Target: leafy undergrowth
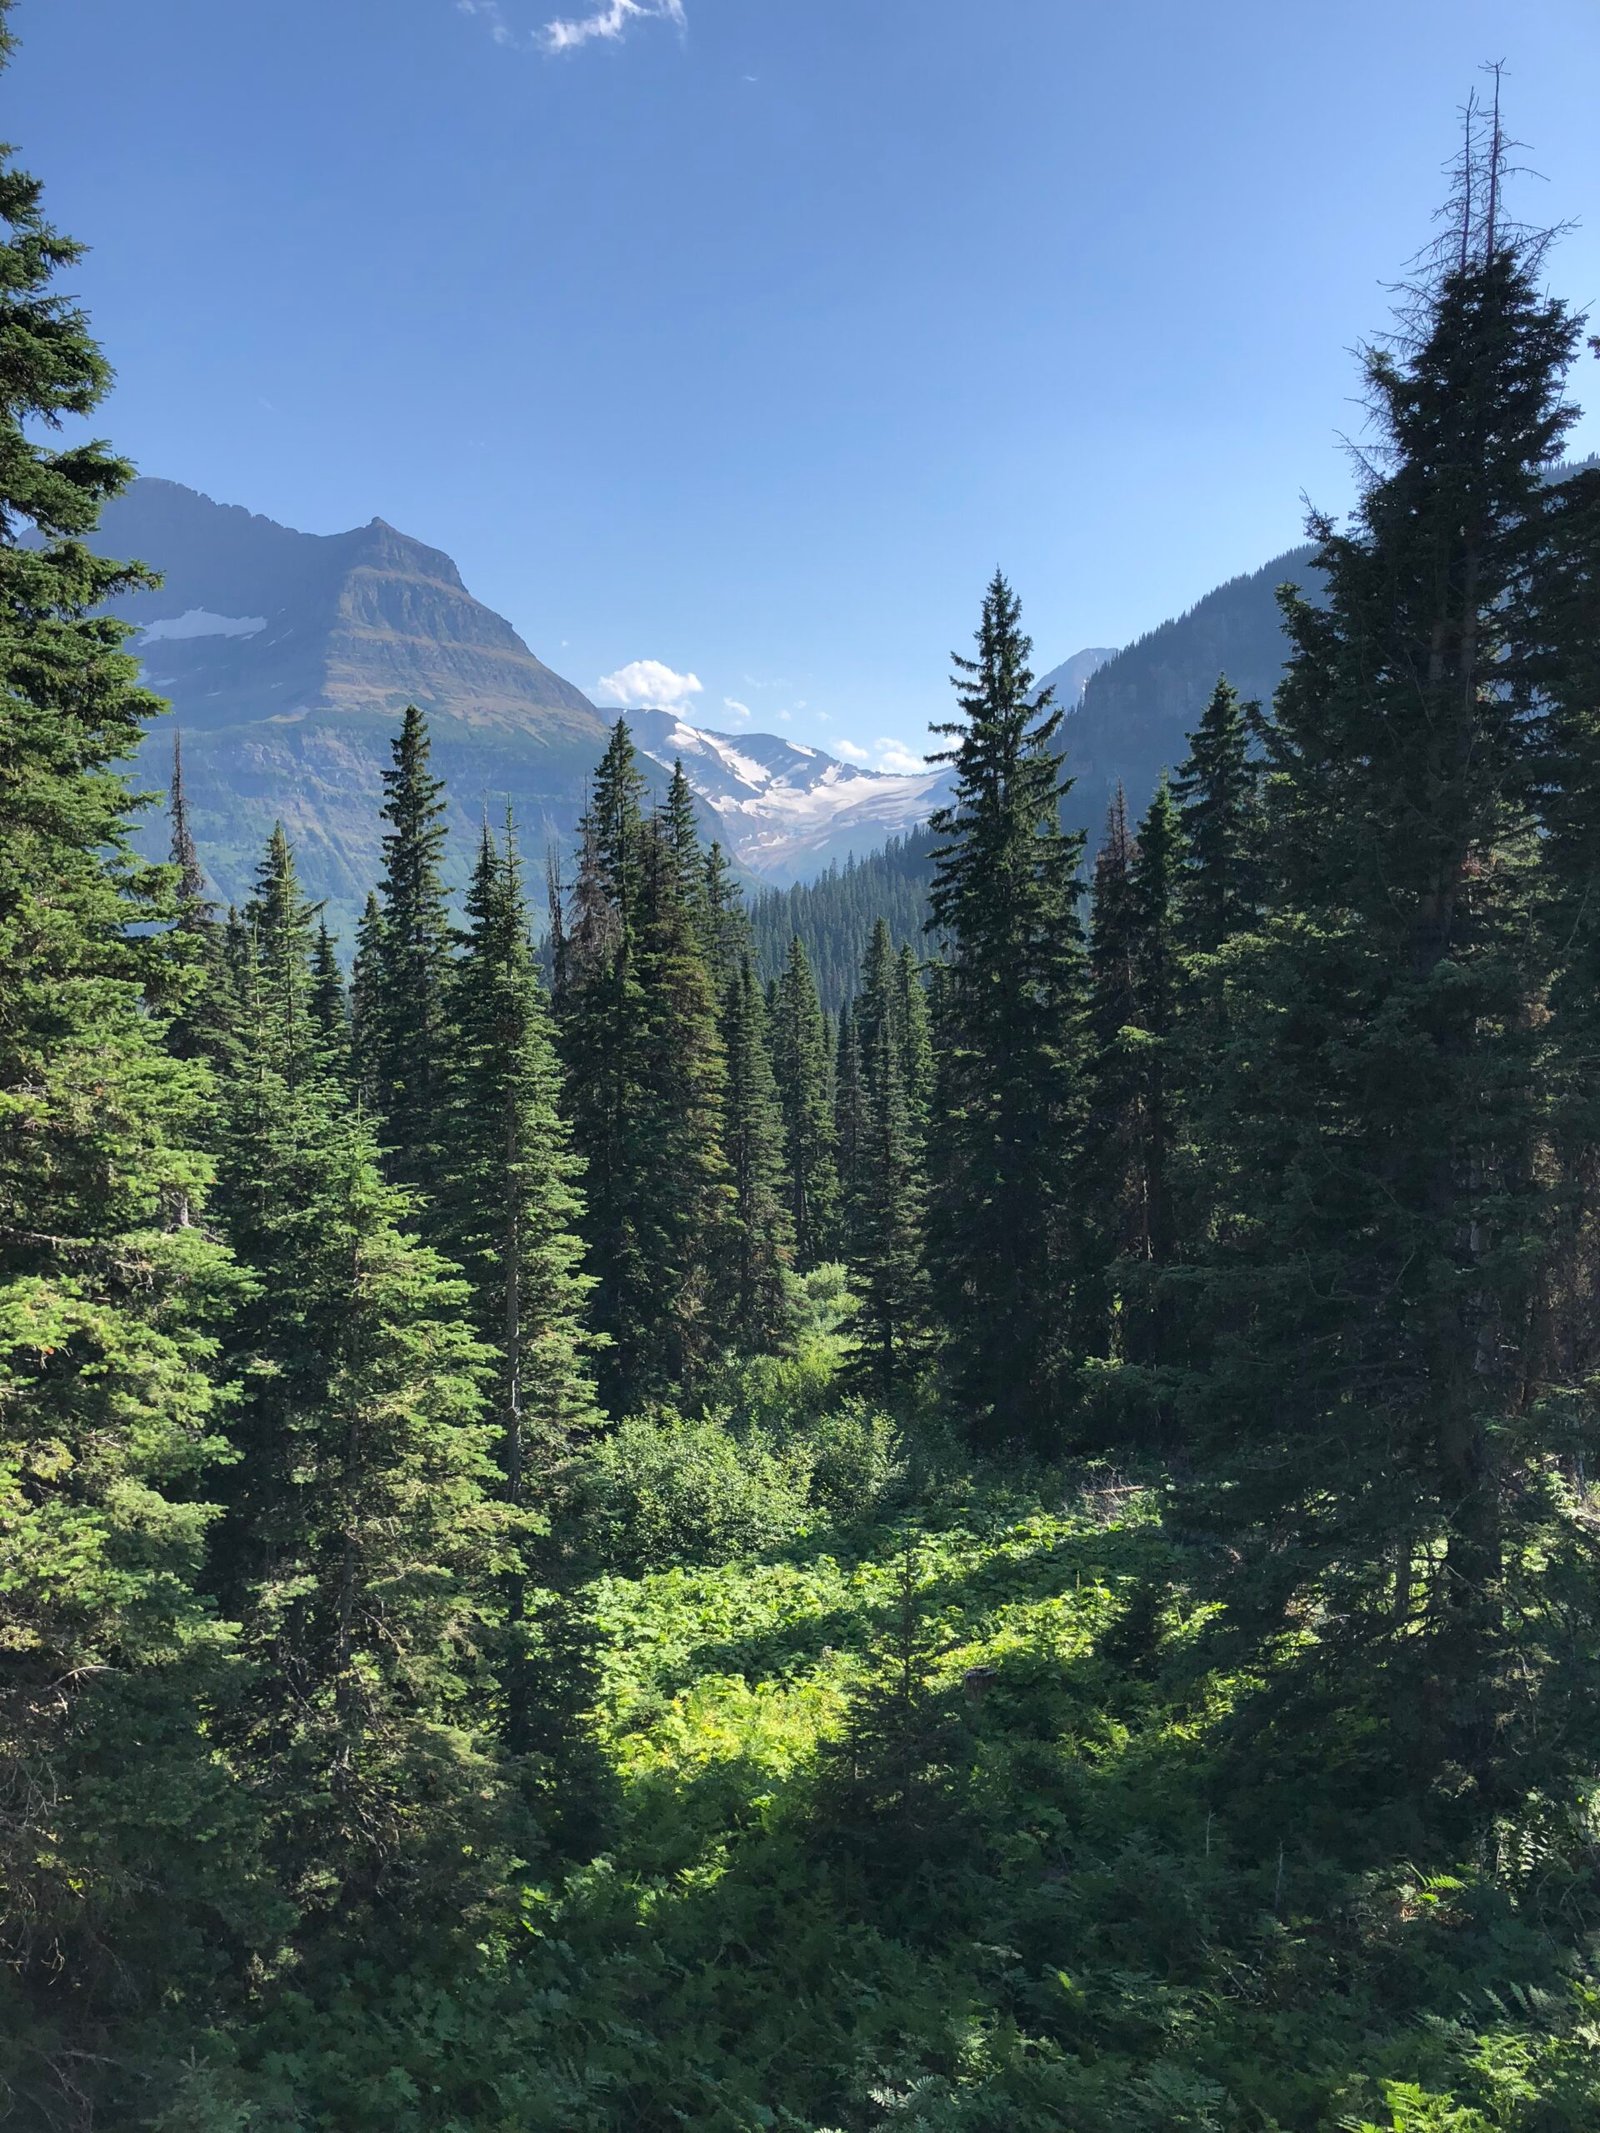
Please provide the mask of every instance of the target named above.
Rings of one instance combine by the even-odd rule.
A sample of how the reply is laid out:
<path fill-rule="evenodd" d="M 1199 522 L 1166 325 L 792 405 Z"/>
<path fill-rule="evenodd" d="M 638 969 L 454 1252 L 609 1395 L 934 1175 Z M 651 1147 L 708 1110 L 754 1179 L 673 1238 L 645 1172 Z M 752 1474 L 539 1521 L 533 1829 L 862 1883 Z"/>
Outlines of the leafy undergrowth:
<path fill-rule="evenodd" d="M 278 2006 L 240 2064 L 217 2038 L 160 2124 L 170 2133 L 317 2126 L 353 2133 L 566 2133 L 1069 2129 L 1079 2133 L 1348 2128 L 1574 2133 L 1600 2125 L 1600 1982 L 1590 1965 L 1597 1855 L 1580 1830 L 1502 1829 L 1492 1861 L 1432 1858 L 1389 1794 L 1382 1727 L 1348 1722 L 1305 1739 L 1249 1719 L 1268 1684 L 1240 1668 L 1206 1592 L 1206 1552 L 1167 1530 L 1160 1489 L 1086 1487 L 1047 1477 L 1029 1492 L 974 1484 L 855 1533 L 825 1527 L 751 1558 L 602 1579 L 593 1595 L 603 1646 L 598 1732 L 615 1787 L 604 1854 L 527 1897 L 500 1935 L 397 1986 L 378 1960 L 318 1999 Z"/>

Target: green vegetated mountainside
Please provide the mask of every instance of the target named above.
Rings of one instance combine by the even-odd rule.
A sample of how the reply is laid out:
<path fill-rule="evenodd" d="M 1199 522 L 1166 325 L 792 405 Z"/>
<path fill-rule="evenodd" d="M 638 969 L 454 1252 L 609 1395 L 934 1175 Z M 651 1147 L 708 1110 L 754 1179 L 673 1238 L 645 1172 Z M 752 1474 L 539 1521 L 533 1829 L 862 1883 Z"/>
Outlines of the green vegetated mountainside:
<path fill-rule="evenodd" d="M 243 903 L 262 842 L 279 818 L 294 838 L 308 891 L 328 903 L 348 946 L 353 919 L 380 872 L 377 811 L 390 742 L 408 702 L 428 712 L 438 764 L 449 774 L 456 853 L 470 852 L 475 826 L 513 806 L 528 847 L 541 855 L 548 838 L 568 842 L 611 723 L 574 687 L 537 660 L 507 622 L 470 596 L 450 558 L 379 520 L 339 535 L 308 535 L 167 481 L 142 478 L 108 506 L 95 539 L 101 553 L 142 558 L 161 570 L 162 586 L 119 593 L 115 610 L 140 628 L 135 644 L 148 684 L 172 703 L 174 719 L 153 729 L 138 758 L 141 782 L 166 787 L 174 726 L 181 731 L 192 821 L 209 878 L 225 902 Z"/>
<path fill-rule="evenodd" d="M 935 835 L 925 827 L 888 843 L 882 851 L 830 867 L 817 880 L 783 889 L 760 889 L 750 900 L 750 921 L 755 952 L 764 978 L 777 978 L 796 936 L 804 943 L 824 1010 L 834 1016 L 854 998 L 875 923 L 884 919 L 896 944 L 912 943 L 921 956 L 931 950 L 925 934 Z"/>
<path fill-rule="evenodd" d="M 1320 597 L 1314 548 L 1298 547 L 1216 588 L 1181 616 L 1163 623 L 1110 658 L 1090 676 L 1064 734 L 1068 772 L 1075 782 L 1062 811 L 1069 826 L 1084 830 L 1097 847 L 1119 782 L 1135 815 L 1142 811 L 1162 774 L 1177 768 L 1219 676 L 1224 674 L 1243 698 L 1270 704 L 1289 652 L 1276 590 L 1290 582 L 1311 598 Z"/>

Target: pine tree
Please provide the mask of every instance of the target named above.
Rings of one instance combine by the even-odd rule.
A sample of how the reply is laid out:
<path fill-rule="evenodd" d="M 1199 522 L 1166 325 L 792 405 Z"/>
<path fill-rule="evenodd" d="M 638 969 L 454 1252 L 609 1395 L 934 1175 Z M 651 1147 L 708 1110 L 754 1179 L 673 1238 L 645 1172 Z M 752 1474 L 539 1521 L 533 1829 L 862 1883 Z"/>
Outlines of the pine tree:
<path fill-rule="evenodd" d="M 901 948 L 896 975 L 896 1029 L 904 1066 L 909 1117 L 920 1140 L 926 1133 L 934 1086 L 934 1054 L 927 992 L 918 958 L 909 943 Z"/>
<path fill-rule="evenodd" d="M 691 912 L 683 899 L 670 844 L 657 822 L 646 826 L 637 965 L 638 1021 L 629 1036 L 638 1074 L 625 1133 L 630 1288 L 624 1290 L 611 1332 L 615 1347 L 613 1381 L 622 1410 L 674 1393 L 693 1398 L 724 1341 L 735 1197 L 722 1143 L 726 1096 L 726 1063 L 712 987 Z"/>
<path fill-rule="evenodd" d="M 835 1152 L 835 1125 L 830 1097 L 830 1047 L 810 963 L 800 937 L 794 936 L 783 976 L 777 981 L 772 1013 L 773 1065 L 782 1129 L 787 1200 L 795 1241 L 795 1265 L 803 1273 L 834 1257 L 838 1245 L 839 1183 Z"/>
<path fill-rule="evenodd" d="M 1177 1257 L 1174 1158 L 1181 1104 L 1178 1069 L 1180 963 L 1176 935 L 1176 913 L 1182 849 L 1178 812 L 1164 778 L 1139 825 L 1129 878 L 1134 917 L 1133 968 L 1136 1006 L 1138 1097 L 1135 1176 L 1137 1221 L 1134 1235 L 1129 1350 L 1134 1360 L 1156 1365 L 1170 1360 L 1172 1301 L 1164 1275 Z"/>
<path fill-rule="evenodd" d="M 132 804 L 121 770 L 159 702 L 137 686 L 137 667 L 104 603 L 150 581 L 144 571 L 96 556 L 86 538 L 132 470 L 100 444 L 54 433 L 93 414 L 111 375 L 79 309 L 52 286 L 81 254 L 43 219 L 38 183 L 0 158 L 0 344 L 6 352 L 0 419 L 0 1236 L 0 1756 L 7 1807 L 0 1814 L 0 2021 L 10 2038 L 11 2108 L 23 2122 L 48 2124 L 114 2076 L 103 2022 L 121 2005 L 174 2008 L 199 1967 L 199 1930 L 252 1943 L 258 1883 L 239 1796 L 206 1730 L 230 1694 L 230 1644 L 195 1591 L 210 1513 L 200 1473 L 220 1451 L 214 1332 L 233 1277 L 205 1222 L 204 1068 L 166 1051 L 158 1002 L 173 997 L 177 904 L 171 872 L 139 864 L 127 843 Z M 0 59 L 11 42 L 0 7 Z"/>
<path fill-rule="evenodd" d="M 935 729 L 953 738 L 954 801 L 937 815 L 932 921 L 950 942 L 940 1001 L 941 1050 L 931 1151 L 930 1249 L 940 1318 L 948 1330 L 951 1380 L 975 1437 L 1050 1442 L 1062 1426 L 1062 1303 L 1073 1255 L 1071 1181 L 1083 1124 L 1086 973 L 1077 906 L 1082 839 L 1061 831 L 1060 710 L 1035 693 L 1017 599 L 998 573 L 985 596 L 976 660 L 956 660 L 961 720 Z"/>
<path fill-rule="evenodd" d="M 1538 1162 L 1543 969 L 1530 904 L 1536 873 L 1530 832 L 1541 745 L 1522 654 L 1530 641 L 1529 585 L 1548 521 L 1547 473 L 1571 417 L 1560 390 L 1578 328 L 1536 285 L 1537 251 L 1493 225 L 1503 159 L 1497 124 L 1483 180 L 1462 203 L 1459 249 L 1419 297 L 1400 351 L 1374 350 L 1365 365 L 1388 469 L 1370 481 L 1349 534 L 1314 520 L 1329 606 L 1286 600 L 1292 653 L 1270 738 L 1272 824 L 1283 880 L 1283 910 L 1242 956 L 1233 996 L 1249 1014 L 1205 1123 L 1249 1185 L 1227 1247 L 1211 1255 L 1218 1307 L 1248 1305 L 1248 1321 L 1220 1347 L 1205 1410 L 1232 1444 L 1249 1446 L 1237 1507 L 1257 1511 L 1261 1589 L 1281 1601 L 1294 1584 L 1335 1584 L 1335 1615 L 1357 1624 L 1379 1609 L 1420 1631 L 1402 1649 L 1425 1668 L 1428 1687 L 1398 1707 L 1428 1765 L 1448 1756 L 1482 1780 L 1493 1772 L 1499 1723 L 1492 1681 L 1503 1632 L 1507 1457 L 1499 1425 L 1524 1399 L 1524 1330 L 1541 1249 Z"/>
<path fill-rule="evenodd" d="M 431 1198 L 437 1189 L 447 1042 L 447 1006 L 453 938 L 441 876 L 445 836 L 444 786 L 429 768 L 430 745 L 425 718 L 409 705 L 393 747 L 393 768 L 384 772 L 384 873 L 378 896 L 383 925 L 376 936 L 370 1053 L 387 1172 L 397 1184 Z"/>
<path fill-rule="evenodd" d="M 334 941 L 325 919 L 321 919 L 313 943 L 308 1004 L 310 1017 L 329 1072 L 339 1081 L 349 1084 L 352 1072 L 351 1021 L 349 1000 Z"/>
<path fill-rule="evenodd" d="M 172 995 L 161 1003 L 169 1011 L 166 1045 L 177 1059 L 202 1060 L 218 1072 L 227 1070 L 237 1039 L 238 1000 L 228 953 L 227 932 L 207 894 L 205 878 L 191 826 L 182 766 L 181 738 L 175 730 L 169 802 L 171 829 L 170 859 L 176 875 L 176 905 Z"/>
<path fill-rule="evenodd" d="M 241 1622 L 242 1647 L 256 1669 L 251 1701 L 224 1731 L 257 1772 L 278 1873 L 301 1909 L 305 1930 L 379 1902 L 391 1913 L 454 1903 L 462 1844 L 488 1842 L 497 1781 L 476 1731 L 484 1687 L 477 1655 L 495 1634 L 495 1569 L 517 1541 L 518 1512 L 494 1500 L 493 1429 L 479 1389 L 489 1358 L 465 1321 L 467 1287 L 444 1261 L 405 1233 L 413 1214 L 402 1193 L 382 1180 L 369 1123 L 351 1110 L 311 1011 L 313 934 L 292 851 L 281 829 L 274 831 L 246 917 L 252 961 L 247 1022 L 218 1201 L 227 1231 L 252 1286 L 229 1331 L 227 1359 L 243 1387 L 234 1433 L 239 1462 L 222 1476 L 228 1505 L 213 1551 L 213 1585 Z"/>
<path fill-rule="evenodd" d="M 368 893 L 357 931 L 349 992 L 352 1066 L 355 1090 L 368 1115 L 377 1116 L 379 1109 L 380 1046 L 380 998 L 384 920 L 375 890 Z"/>
<path fill-rule="evenodd" d="M 792 1330 L 793 1314 L 788 1273 L 794 1257 L 793 1230 L 785 1203 L 782 1124 L 767 1037 L 765 1005 L 748 956 L 728 988 L 722 1019 L 727 1068 L 723 1142 L 735 1196 L 731 1219 L 733 1333 L 741 1353 L 772 1353 L 781 1348 Z"/>
<path fill-rule="evenodd" d="M 743 958 L 751 953 L 750 924 L 739 885 L 723 847 L 715 840 L 706 852 L 703 901 L 696 909 L 703 912 L 703 950 L 712 985 L 719 997 L 725 997 L 728 985 L 737 974 Z"/>
<path fill-rule="evenodd" d="M 1214 955 L 1232 937 L 1253 929 L 1265 902 L 1265 826 L 1262 803 L 1262 763 L 1251 755 L 1251 720 L 1259 721 L 1260 705 L 1243 705 L 1225 677 L 1220 677 L 1199 725 L 1189 737 L 1190 752 L 1172 784 L 1183 833 L 1184 868 L 1179 909 L 1182 948 L 1193 954 Z"/>
<path fill-rule="evenodd" d="M 1094 868 L 1088 947 L 1090 982 L 1091 1094 L 1082 1173 L 1088 1212 L 1077 1291 L 1077 1324 L 1080 1338 L 1099 1356 L 1126 1357 L 1119 1271 L 1136 1250 L 1139 1227 L 1139 1168 L 1141 1073 L 1139 1057 L 1138 914 L 1134 882 L 1135 842 L 1128 823 L 1125 792 L 1117 784 Z"/>
<path fill-rule="evenodd" d="M 894 1407 L 912 1391 L 929 1347 L 928 1289 L 924 1257 L 926 1183 L 906 1085 L 900 1034 L 899 966 L 881 921 L 869 947 L 854 1019 L 859 1041 L 861 1119 L 849 1229 L 849 1264 L 862 1304 L 857 1324 L 859 1377 L 886 1406 Z"/>
<path fill-rule="evenodd" d="M 859 1032 L 849 1006 L 841 1012 L 837 1030 L 834 1100 L 835 1146 L 840 1195 L 840 1243 L 846 1258 L 850 1256 L 856 1207 L 860 1202 L 862 1158 L 866 1130 L 864 1086 Z"/>
<path fill-rule="evenodd" d="M 469 928 L 452 995 L 452 1049 L 441 1224 L 444 1243 L 471 1283 L 476 1332 L 496 1352 L 492 1404 L 506 1501 L 548 1518 L 575 1437 L 598 1420 L 586 1312 L 594 1282 L 583 1268 L 581 1170 L 559 1107 L 560 1085 L 549 1012 L 539 981 L 518 857 L 509 823 L 503 849 L 485 832 L 467 902 Z M 506 1742 L 513 1754 L 527 1753 L 535 1730 L 536 1687 L 525 1635 L 529 1578 L 556 1570 L 547 1546 L 531 1562 L 517 1558 L 505 1576 L 507 1648 L 502 1666 Z"/>

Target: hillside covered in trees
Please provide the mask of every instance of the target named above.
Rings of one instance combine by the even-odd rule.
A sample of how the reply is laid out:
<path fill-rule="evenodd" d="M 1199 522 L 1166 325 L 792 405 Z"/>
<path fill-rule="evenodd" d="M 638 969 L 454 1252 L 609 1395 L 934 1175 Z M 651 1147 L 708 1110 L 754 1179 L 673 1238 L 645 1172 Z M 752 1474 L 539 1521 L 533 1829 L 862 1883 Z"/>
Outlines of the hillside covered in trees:
<path fill-rule="evenodd" d="M 393 734 L 376 825 L 382 858 L 347 969 L 278 827 L 238 908 L 212 905 L 175 745 L 167 865 L 136 857 L 125 767 L 160 714 L 105 607 L 131 579 L 84 540 L 130 467 L 55 427 L 98 406 L 109 372 L 61 277 L 77 256 L 18 167 L 0 174 L 0 2122 L 168 2133 L 993 2133 L 1582 2133 L 1600 2118 L 1600 1631 L 1595 1180 L 1600 1163 L 1600 469 L 1555 484 L 1585 323 L 1543 288 L 1544 245 L 1504 223 L 1499 116 L 1474 123 L 1442 245 L 1395 342 L 1365 360 L 1386 451 L 1350 526 L 1312 525 L 1325 603 L 1287 598 L 1288 671 L 1262 710 L 1219 677 L 1173 773 L 1134 821 L 1116 793 L 1092 869 L 1063 817 L 1072 725 L 1036 690 L 1018 597 L 995 576 L 942 733 L 954 791 L 928 836 L 809 891 L 810 942 L 783 897 L 746 907 L 680 773 L 657 799 L 620 720 L 592 776 L 571 879 L 551 882 L 546 965 L 517 822 L 482 826 L 462 925 L 443 891 L 447 802 L 418 709 Z"/>

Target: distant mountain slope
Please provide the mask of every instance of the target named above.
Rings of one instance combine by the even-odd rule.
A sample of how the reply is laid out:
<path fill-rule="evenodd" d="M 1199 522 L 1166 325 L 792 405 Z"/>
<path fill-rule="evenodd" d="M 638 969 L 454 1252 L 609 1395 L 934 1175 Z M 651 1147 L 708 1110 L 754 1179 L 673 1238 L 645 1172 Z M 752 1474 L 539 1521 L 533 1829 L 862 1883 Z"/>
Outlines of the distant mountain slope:
<path fill-rule="evenodd" d="M 1226 581 L 1178 618 L 1165 622 L 1109 659 L 1088 679 L 1080 706 L 1063 729 L 1069 771 L 1076 782 L 1063 810 L 1071 826 L 1084 829 L 1096 843 L 1117 782 L 1122 781 L 1135 811 L 1145 807 L 1163 770 L 1175 769 L 1187 754 L 1187 737 L 1196 725 L 1219 675 L 1224 673 L 1243 696 L 1271 702 L 1288 650 L 1275 595 L 1279 585 L 1294 581 L 1314 597 L 1320 588 L 1311 546 L 1289 550 L 1255 572 Z"/>
<path fill-rule="evenodd" d="M 780 974 L 796 933 L 806 946 L 825 1011 L 834 1016 L 853 999 L 859 987 L 861 967 L 877 917 L 883 916 L 897 945 L 911 942 L 922 956 L 931 952 L 924 931 L 935 836 L 922 827 L 867 856 L 830 867 L 815 880 L 757 894 L 751 904 L 752 935 L 757 963 L 763 978 Z"/>
<path fill-rule="evenodd" d="M 430 714 L 436 768 L 450 783 L 453 873 L 461 877 L 482 816 L 514 808 L 530 848 L 571 832 L 609 724 L 581 692 L 538 660 L 506 621 L 469 595 L 451 558 L 381 521 L 331 536 L 307 535 L 170 482 L 143 478 L 107 509 L 95 544 L 108 554 L 140 558 L 164 573 L 162 588 L 128 595 L 117 606 L 142 632 L 134 644 L 151 686 L 172 701 L 176 718 L 157 722 L 141 756 L 138 775 L 151 786 L 166 783 L 174 723 L 183 730 L 186 775 L 204 862 L 221 897 L 240 900 L 273 822 L 281 817 L 297 842 L 308 889 L 329 900 L 345 932 L 380 867 L 381 775 L 402 707 L 414 701 Z M 152 821 L 143 832 L 150 848 L 161 848 L 164 831 Z"/>
<path fill-rule="evenodd" d="M 772 735 L 716 732 L 691 726 L 671 711 L 645 708 L 627 713 L 639 747 L 663 767 L 681 759 L 688 782 L 719 814 L 734 854 L 759 875 L 778 881 L 806 879 L 832 863 L 882 847 L 886 839 L 922 824 L 948 793 L 948 774 L 940 768 L 906 776 L 847 765 L 821 750 Z"/>
<path fill-rule="evenodd" d="M 1056 703 L 1069 712 L 1077 707 L 1092 676 L 1117 654 L 1115 647 L 1092 647 L 1080 651 L 1063 663 L 1040 677 L 1037 688 L 1041 694 L 1046 687 L 1053 691 Z"/>

